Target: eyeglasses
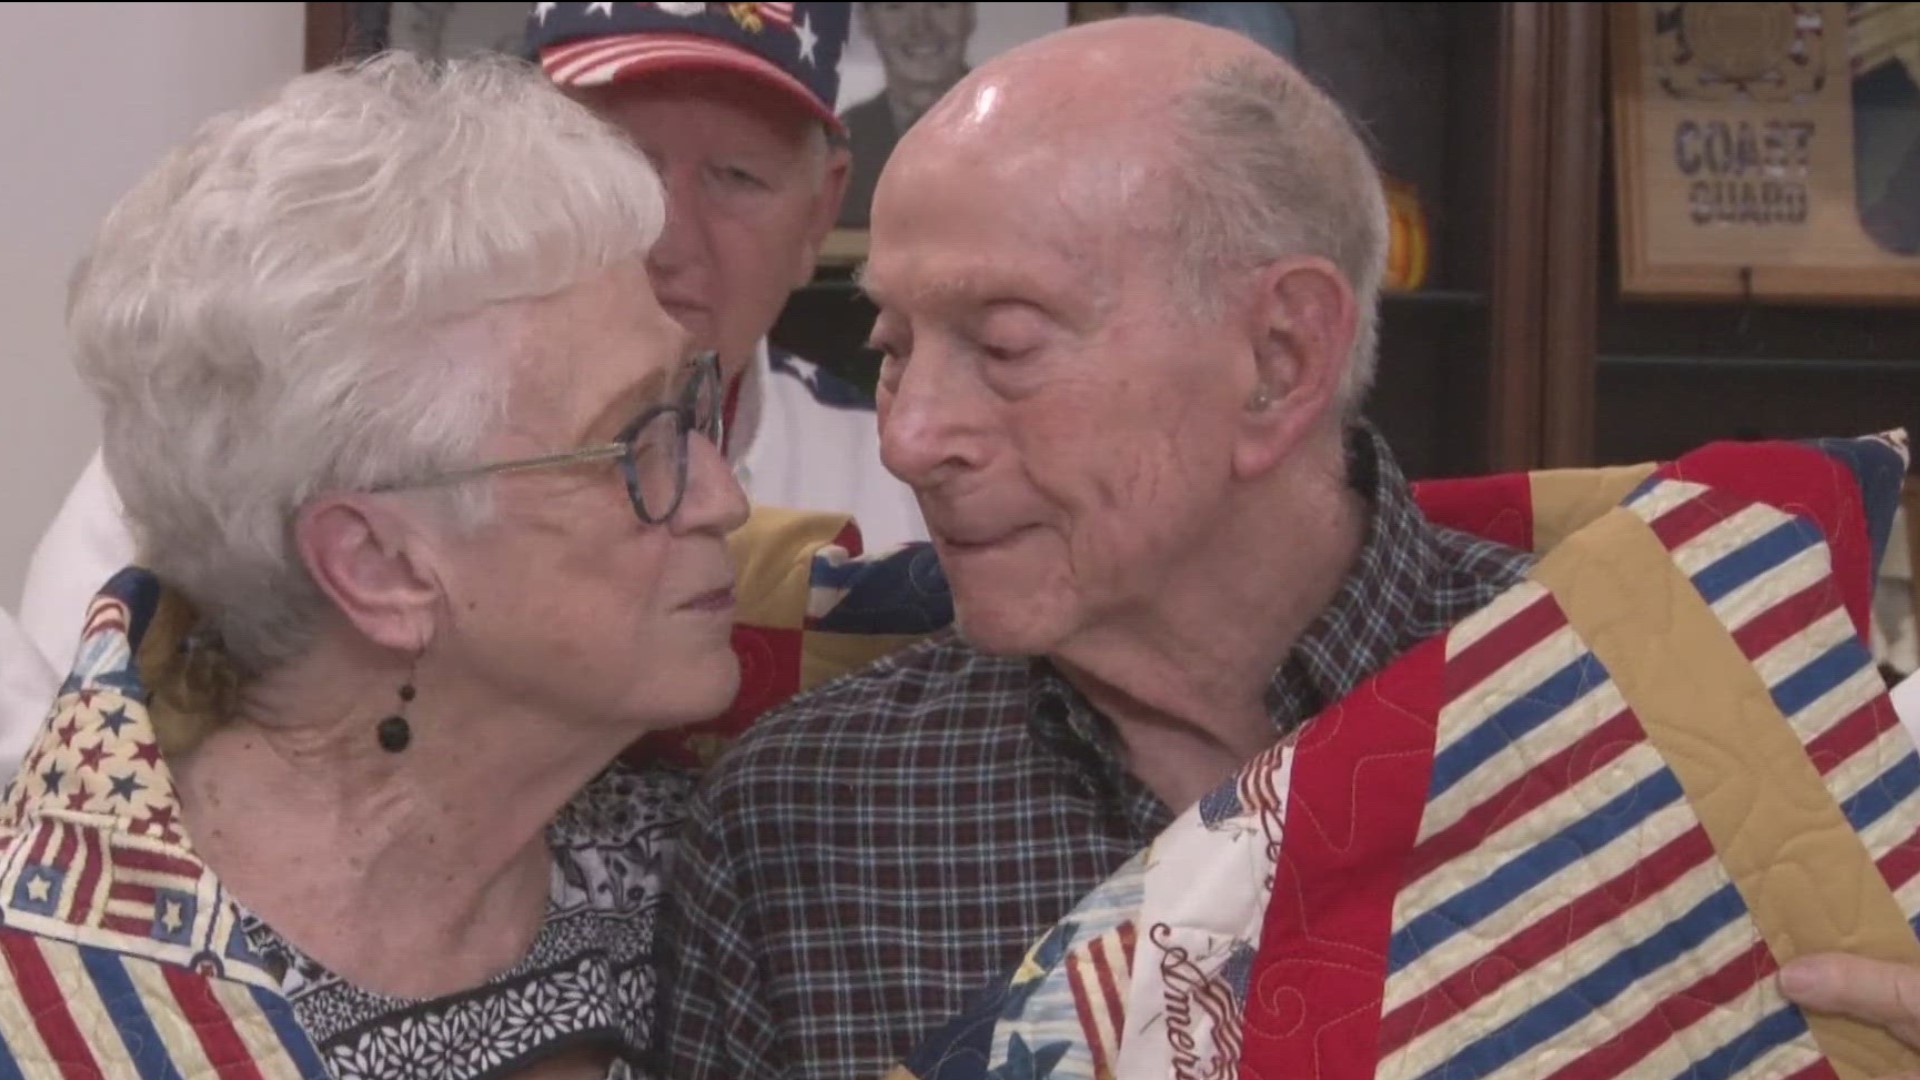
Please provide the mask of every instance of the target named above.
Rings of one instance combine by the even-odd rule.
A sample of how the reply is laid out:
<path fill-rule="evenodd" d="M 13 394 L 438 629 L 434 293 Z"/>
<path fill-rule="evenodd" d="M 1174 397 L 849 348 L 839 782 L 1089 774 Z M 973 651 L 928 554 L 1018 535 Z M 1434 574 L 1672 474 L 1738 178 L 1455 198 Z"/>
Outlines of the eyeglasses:
<path fill-rule="evenodd" d="M 686 491 L 690 457 L 689 436 L 697 432 L 718 448 L 723 444 L 724 432 L 717 353 L 709 350 L 690 363 L 691 374 L 677 402 L 649 407 L 627 424 L 613 442 L 576 450 L 483 465 L 413 481 L 376 487 L 374 491 L 392 491 L 459 483 L 488 476 L 604 460 L 619 460 L 635 514 L 647 525 L 663 524 L 677 512 Z"/>

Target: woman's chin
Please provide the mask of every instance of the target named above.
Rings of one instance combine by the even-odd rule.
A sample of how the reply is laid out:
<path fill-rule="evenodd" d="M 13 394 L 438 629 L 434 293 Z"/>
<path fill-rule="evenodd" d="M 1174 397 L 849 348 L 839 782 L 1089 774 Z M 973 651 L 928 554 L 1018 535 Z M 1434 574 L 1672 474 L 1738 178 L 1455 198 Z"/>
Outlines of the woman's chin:
<path fill-rule="evenodd" d="M 718 717 L 733 704 L 741 686 L 740 664 L 729 649 L 722 658 L 684 669 L 668 684 L 644 695 L 637 708 L 645 716 L 648 730 L 670 730 L 704 722 Z"/>

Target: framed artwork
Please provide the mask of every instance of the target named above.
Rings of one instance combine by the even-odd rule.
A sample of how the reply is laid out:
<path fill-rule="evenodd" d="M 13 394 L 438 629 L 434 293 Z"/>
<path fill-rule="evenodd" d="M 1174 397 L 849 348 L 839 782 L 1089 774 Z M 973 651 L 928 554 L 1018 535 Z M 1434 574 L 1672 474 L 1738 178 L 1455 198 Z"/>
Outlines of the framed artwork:
<path fill-rule="evenodd" d="M 847 127 L 852 161 L 848 189 L 837 227 L 823 253 L 823 261 L 840 265 L 864 259 L 870 206 L 875 183 L 899 135 L 975 65 L 1003 51 L 1068 25 L 1075 17 L 1088 17 L 1070 3 L 856 3 L 850 39 L 841 63 L 841 81 L 836 110 Z"/>
<path fill-rule="evenodd" d="M 1668 3 L 1611 4 L 1612 102 L 1622 293 L 1632 298 L 1756 298 L 1814 302 L 1920 302 L 1920 3 Z"/>
<path fill-rule="evenodd" d="M 481 51 L 519 52 L 531 3 L 495 2 L 441 2 L 433 3 L 307 3 L 306 67 L 311 70 L 344 57 L 366 55 L 391 46 L 443 58 Z"/>

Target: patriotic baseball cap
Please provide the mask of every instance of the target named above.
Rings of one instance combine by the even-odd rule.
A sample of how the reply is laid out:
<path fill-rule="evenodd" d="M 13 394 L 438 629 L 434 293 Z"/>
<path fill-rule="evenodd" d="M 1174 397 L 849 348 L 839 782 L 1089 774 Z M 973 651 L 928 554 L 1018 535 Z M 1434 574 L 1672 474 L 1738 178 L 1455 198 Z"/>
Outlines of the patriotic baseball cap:
<path fill-rule="evenodd" d="M 669 71 L 720 70 L 741 74 L 787 95 L 844 135 L 844 126 L 834 111 L 839 85 L 839 65 L 851 24 L 851 3 L 770 3 L 592 2 L 588 3 L 534 3 L 528 20 L 527 49 L 556 84 L 565 87 L 602 86 Z"/>

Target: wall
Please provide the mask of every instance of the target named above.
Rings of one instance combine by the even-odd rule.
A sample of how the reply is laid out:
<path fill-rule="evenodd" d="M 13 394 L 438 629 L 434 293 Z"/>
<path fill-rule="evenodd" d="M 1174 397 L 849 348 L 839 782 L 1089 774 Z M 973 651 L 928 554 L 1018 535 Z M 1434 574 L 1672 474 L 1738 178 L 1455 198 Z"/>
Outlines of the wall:
<path fill-rule="evenodd" d="M 0 607 L 15 610 L 33 546 L 96 445 L 100 428 L 90 399 L 67 363 L 62 318 L 66 276 L 105 210 L 171 147 L 211 115 L 246 103 L 301 70 L 305 4 L 97 3 L 7 5 L 8 62 L 0 67 L 0 501 Z"/>

